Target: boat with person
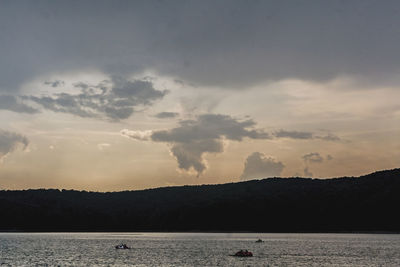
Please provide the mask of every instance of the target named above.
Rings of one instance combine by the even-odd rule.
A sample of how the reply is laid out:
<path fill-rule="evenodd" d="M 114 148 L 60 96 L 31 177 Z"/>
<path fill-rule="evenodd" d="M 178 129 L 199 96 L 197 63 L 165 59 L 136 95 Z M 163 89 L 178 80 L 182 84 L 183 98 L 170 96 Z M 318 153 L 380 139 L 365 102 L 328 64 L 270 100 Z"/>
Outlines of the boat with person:
<path fill-rule="evenodd" d="M 125 244 L 119 244 L 121 245 L 117 245 L 116 244 L 115 249 L 130 249 L 130 247 L 129 247 Z"/>
<path fill-rule="evenodd" d="M 251 257 L 253 256 L 252 252 L 251 252 L 247 250 L 240 250 L 233 255 L 231 256 L 242 257 Z"/>

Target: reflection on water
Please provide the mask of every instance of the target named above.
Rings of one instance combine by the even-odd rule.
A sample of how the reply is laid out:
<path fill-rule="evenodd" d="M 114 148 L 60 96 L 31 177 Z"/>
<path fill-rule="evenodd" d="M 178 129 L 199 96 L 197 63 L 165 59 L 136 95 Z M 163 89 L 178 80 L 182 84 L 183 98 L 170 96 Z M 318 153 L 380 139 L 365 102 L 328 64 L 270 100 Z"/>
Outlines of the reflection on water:
<path fill-rule="evenodd" d="M 53 233 L 0 233 L 0 266 L 7 266 L 400 266 L 400 235 L 346 234 L 253 234 L 243 233 L 237 234 L 221 233 Z M 253 252 L 254 258 L 239 258 L 228 256 L 241 249 L 247 249 Z M 127 250 L 116 250 L 114 245 L 125 243 L 133 249 Z M 254 242 L 260 237 L 266 242 L 258 243 Z"/>

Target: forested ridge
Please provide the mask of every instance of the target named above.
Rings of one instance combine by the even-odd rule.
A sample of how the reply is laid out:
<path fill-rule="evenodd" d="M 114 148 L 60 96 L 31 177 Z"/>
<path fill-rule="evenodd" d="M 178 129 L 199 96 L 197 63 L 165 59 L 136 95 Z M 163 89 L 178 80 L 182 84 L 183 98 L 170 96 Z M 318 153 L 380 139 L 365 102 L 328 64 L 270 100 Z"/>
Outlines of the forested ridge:
<path fill-rule="evenodd" d="M 374 172 L 366 176 L 326 179 L 294 178 L 272 178 L 243 182 L 214 185 L 168 187 L 136 191 L 108 192 L 93 192 L 70 190 L 46 189 L 24 190 L 0 190 L 0 231 L 246 231 L 269 232 L 323 232 L 400 231 L 400 221 L 398 214 L 400 199 L 400 169 Z"/>

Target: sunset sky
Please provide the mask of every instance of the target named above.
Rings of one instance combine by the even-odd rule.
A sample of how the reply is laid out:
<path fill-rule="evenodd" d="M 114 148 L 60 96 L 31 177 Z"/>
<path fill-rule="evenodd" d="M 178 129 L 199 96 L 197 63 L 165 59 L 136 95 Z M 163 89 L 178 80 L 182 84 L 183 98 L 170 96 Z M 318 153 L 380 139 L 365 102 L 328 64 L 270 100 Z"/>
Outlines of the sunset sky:
<path fill-rule="evenodd" d="M 214 184 L 277 176 L 284 177 L 297 176 L 319 178 L 360 175 L 379 170 L 400 167 L 400 1 L 179 1 L 0 1 L 0 189 L 57 188 L 103 191 L 128 190 L 188 184 Z"/>

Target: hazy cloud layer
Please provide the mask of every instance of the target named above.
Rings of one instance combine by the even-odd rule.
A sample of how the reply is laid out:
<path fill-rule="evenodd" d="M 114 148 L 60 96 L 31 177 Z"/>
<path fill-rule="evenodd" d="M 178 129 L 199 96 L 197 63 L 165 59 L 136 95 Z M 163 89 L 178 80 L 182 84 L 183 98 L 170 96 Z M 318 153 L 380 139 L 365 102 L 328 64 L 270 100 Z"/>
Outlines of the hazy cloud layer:
<path fill-rule="evenodd" d="M 0 163 L 4 156 L 13 151 L 18 145 L 22 145 L 23 149 L 27 147 L 29 143 L 28 139 L 24 136 L 17 133 L 7 131 L 0 129 Z"/>
<path fill-rule="evenodd" d="M 242 174 L 240 177 L 241 180 L 247 180 L 251 179 L 258 178 L 279 177 L 281 173 L 285 166 L 282 162 L 278 161 L 271 157 L 269 157 L 263 153 L 259 152 L 255 152 L 248 156 L 244 165 L 244 169 Z"/>
<path fill-rule="evenodd" d="M 204 153 L 219 153 L 223 151 L 223 139 L 229 140 L 240 141 L 244 138 L 261 139 L 267 139 L 271 138 L 268 134 L 261 130 L 254 128 L 256 124 L 253 120 L 239 120 L 227 115 L 211 114 L 199 115 L 195 120 L 187 120 L 181 121 L 179 127 L 168 130 L 154 131 L 150 138 L 156 142 L 164 142 L 170 144 L 172 153 L 178 161 L 179 168 L 188 171 L 192 168 L 200 175 L 206 168 L 206 163 L 203 157 Z"/>
<path fill-rule="evenodd" d="M 80 117 L 101 118 L 106 118 L 113 121 L 118 121 L 130 117 L 134 112 L 136 106 L 146 106 L 150 105 L 155 101 L 163 98 L 167 91 L 159 91 L 154 88 L 152 82 L 145 80 L 135 80 L 131 81 L 114 76 L 112 80 L 106 80 L 97 85 L 92 85 L 84 83 L 78 83 L 73 86 L 82 90 L 79 94 L 59 93 L 52 96 L 25 96 L 24 98 L 40 105 L 44 108 L 56 112 L 69 113 Z"/>
<path fill-rule="evenodd" d="M 19 113 L 29 113 L 31 114 L 39 112 L 34 108 L 29 106 L 22 102 L 20 98 L 12 95 L 0 95 L 0 110 L 7 110 Z"/>
<path fill-rule="evenodd" d="M 373 82 L 378 76 L 383 83 L 396 79 L 400 65 L 400 55 L 398 51 L 400 19 L 400 1 L 357 0 L 351 1 L 284 1 L 280 0 L 264 1 L 202 1 L 188 0 L 166 1 L 62 1 L 40 0 L 35 1 L 2 1 L 0 12 L 0 86 L 1 90 L 13 90 L 26 81 L 50 72 L 83 69 L 97 69 L 108 73 L 121 75 L 141 72 L 149 68 L 164 74 L 171 74 L 182 80 L 196 83 L 238 87 L 263 81 L 296 78 L 306 80 L 327 80 L 343 74 L 361 76 Z"/>

